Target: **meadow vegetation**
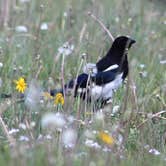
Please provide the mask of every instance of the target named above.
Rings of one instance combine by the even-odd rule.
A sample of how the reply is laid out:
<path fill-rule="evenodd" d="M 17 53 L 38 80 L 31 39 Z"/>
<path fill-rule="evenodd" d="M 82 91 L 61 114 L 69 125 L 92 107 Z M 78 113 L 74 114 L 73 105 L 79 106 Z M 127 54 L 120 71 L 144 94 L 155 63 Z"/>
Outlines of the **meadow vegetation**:
<path fill-rule="evenodd" d="M 165 1 L 136 0 L 78 0 L 59 1 L 57 0 L 15 0 L 11 1 L 7 0 L 0 0 L 1 9 L 0 22 L 0 93 L 11 94 L 13 96 L 9 98 L 0 97 L 0 165 L 87 165 L 91 166 L 100 165 L 119 165 L 123 166 L 142 165 L 151 165 L 158 166 L 166 164 L 166 71 L 166 14 L 165 9 L 166 5 Z M 102 110 L 93 111 L 92 105 L 82 101 L 78 98 L 73 99 L 72 95 L 63 97 L 59 94 L 58 98 L 51 98 L 48 94 L 43 97 L 41 93 L 48 91 L 53 88 L 60 88 L 62 84 L 82 72 L 82 67 L 88 62 L 95 62 L 106 54 L 111 45 L 112 41 L 104 29 L 92 17 L 89 12 L 99 19 L 111 33 L 115 37 L 119 35 L 129 35 L 137 41 L 135 45 L 129 52 L 129 56 L 130 72 L 125 84 L 115 94 L 112 103 Z M 19 78 L 25 79 L 25 99 L 23 100 L 20 92 L 16 88 Z"/>

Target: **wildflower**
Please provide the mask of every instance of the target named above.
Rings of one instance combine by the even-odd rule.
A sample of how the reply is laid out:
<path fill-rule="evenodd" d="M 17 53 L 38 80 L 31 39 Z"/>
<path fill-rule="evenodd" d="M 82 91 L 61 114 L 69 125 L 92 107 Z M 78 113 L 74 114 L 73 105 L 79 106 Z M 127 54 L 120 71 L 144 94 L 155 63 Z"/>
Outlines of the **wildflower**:
<path fill-rule="evenodd" d="M 56 129 L 60 130 L 65 126 L 66 122 L 65 118 L 64 118 L 63 114 L 59 113 L 48 113 L 46 114 L 42 117 L 41 124 L 43 128 L 51 128 L 49 127 L 54 128 L 58 128 Z"/>
<path fill-rule="evenodd" d="M 32 80 L 30 83 L 28 90 L 26 91 L 25 98 L 25 103 L 30 109 L 34 111 L 35 109 L 35 111 L 38 110 L 41 96 L 41 92 L 42 92 L 41 88 L 36 80 Z"/>
<path fill-rule="evenodd" d="M 147 66 L 145 64 L 141 64 L 139 65 L 140 69 L 143 69 Z"/>
<path fill-rule="evenodd" d="M 111 116 L 114 116 L 117 112 L 118 114 L 119 109 L 120 111 L 120 106 L 119 105 L 115 105 L 112 110 Z"/>
<path fill-rule="evenodd" d="M 10 135 L 14 134 L 20 131 L 19 130 L 19 129 L 12 128 L 9 132 Z"/>
<path fill-rule="evenodd" d="M 94 140 L 88 139 L 86 139 L 85 144 L 87 147 L 95 148 L 96 149 L 100 149 L 101 147 L 98 143 L 93 141 Z"/>
<path fill-rule="evenodd" d="M 16 85 L 16 90 L 19 92 L 24 93 L 24 92 L 27 87 L 27 85 L 23 77 L 18 78 L 20 79 L 14 81 Z"/>
<path fill-rule="evenodd" d="M 30 127 L 33 128 L 34 128 L 36 124 L 33 120 L 30 124 Z"/>
<path fill-rule="evenodd" d="M 160 155 L 161 153 L 157 150 L 153 148 L 149 150 L 149 153 L 156 155 Z"/>
<path fill-rule="evenodd" d="M 166 64 L 166 60 L 162 60 L 161 59 L 160 64 Z"/>
<path fill-rule="evenodd" d="M 64 54 L 66 56 L 70 55 L 73 51 L 74 49 L 74 45 L 71 45 L 67 42 L 63 44 L 63 46 L 58 48 L 58 52 L 61 54 Z"/>
<path fill-rule="evenodd" d="M 1 76 L 0 79 L 0 88 L 2 86 L 3 82 Z"/>
<path fill-rule="evenodd" d="M 26 130 L 27 127 L 26 126 L 24 123 L 20 123 L 19 125 L 19 129 L 20 128 L 24 130 Z"/>
<path fill-rule="evenodd" d="M 63 93 L 57 93 L 55 97 L 54 103 L 55 105 L 59 104 L 64 105 L 64 98 L 62 94 Z"/>
<path fill-rule="evenodd" d="M 29 140 L 30 139 L 26 136 L 22 135 L 19 137 L 19 141 L 23 141 L 28 142 Z"/>
<path fill-rule="evenodd" d="M 45 136 L 46 141 L 47 140 L 51 140 L 52 138 L 53 137 L 49 134 Z"/>
<path fill-rule="evenodd" d="M 24 33 L 28 32 L 28 30 L 26 26 L 22 25 L 18 26 L 16 26 L 15 29 L 16 32 Z"/>
<path fill-rule="evenodd" d="M 3 63 L 1 61 L 0 63 L 0 68 L 2 68 L 3 67 Z"/>
<path fill-rule="evenodd" d="M 26 3 L 31 1 L 30 0 L 18 0 L 22 3 Z"/>
<path fill-rule="evenodd" d="M 48 30 L 48 24 L 45 22 L 43 22 L 40 27 L 41 30 Z"/>
<path fill-rule="evenodd" d="M 66 129 L 62 134 L 62 142 L 66 148 L 73 148 L 74 147 L 76 143 L 77 135 L 76 131 L 73 129 Z"/>
<path fill-rule="evenodd" d="M 103 131 L 100 131 L 98 135 L 99 139 L 105 143 L 109 145 L 111 145 L 115 142 L 113 137 L 111 136 L 107 133 Z"/>

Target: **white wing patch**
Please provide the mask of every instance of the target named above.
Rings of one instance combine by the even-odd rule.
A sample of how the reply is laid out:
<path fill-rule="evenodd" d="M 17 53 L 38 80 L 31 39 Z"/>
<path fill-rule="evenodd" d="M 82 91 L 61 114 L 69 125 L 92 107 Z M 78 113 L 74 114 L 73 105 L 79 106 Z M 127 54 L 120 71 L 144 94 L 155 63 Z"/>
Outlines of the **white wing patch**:
<path fill-rule="evenodd" d="M 113 65 L 104 70 L 104 72 L 115 69 L 119 67 L 120 66 L 116 64 L 114 65 Z"/>
<path fill-rule="evenodd" d="M 91 93 L 91 97 L 95 100 L 99 99 L 103 99 L 106 100 L 112 98 L 114 91 L 115 91 L 121 86 L 123 79 L 122 81 L 122 77 L 123 73 L 119 74 L 118 74 L 115 79 L 116 80 L 111 81 L 111 82 L 106 84 L 106 85 L 101 86 L 95 85 L 93 86 L 90 93 Z"/>

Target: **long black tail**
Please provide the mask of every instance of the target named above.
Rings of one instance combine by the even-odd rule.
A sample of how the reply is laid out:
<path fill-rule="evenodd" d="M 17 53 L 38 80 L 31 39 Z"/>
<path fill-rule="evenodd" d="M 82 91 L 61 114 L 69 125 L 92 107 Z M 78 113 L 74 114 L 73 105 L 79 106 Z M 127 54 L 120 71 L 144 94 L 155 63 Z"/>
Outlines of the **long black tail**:
<path fill-rule="evenodd" d="M 2 93 L 1 95 L 0 93 L 0 98 L 11 98 L 12 96 L 12 94 L 8 94 Z"/>

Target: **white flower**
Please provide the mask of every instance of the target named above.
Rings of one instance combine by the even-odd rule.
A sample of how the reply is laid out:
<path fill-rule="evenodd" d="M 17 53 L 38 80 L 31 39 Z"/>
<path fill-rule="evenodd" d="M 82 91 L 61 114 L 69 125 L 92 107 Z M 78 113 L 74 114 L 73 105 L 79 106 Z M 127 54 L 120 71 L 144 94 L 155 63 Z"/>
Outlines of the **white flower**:
<path fill-rule="evenodd" d="M 94 134 L 91 130 L 87 129 L 87 131 L 86 129 L 84 133 L 85 137 L 86 137 L 90 139 L 95 139 L 96 135 L 97 134 Z"/>
<path fill-rule="evenodd" d="M 19 141 L 23 141 L 28 142 L 29 140 L 30 139 L 26 136 L 23 136 L 23 135 L 19 137 Z"/>
<path fill-rule="evenodd" d="M 149 153 L 156 155 L 160 155 L 161 153 L 157 150 L 153 148 L 149 150 Z"/>
<path fill-rule="evenodd" d="M 74 49 L 74 45 L 71 45 L 67 42 L 63 44 L 63 46 L 58 48 L 58 52 L 61 54 L 65 55 L 66 56 L 70 55 L 73 51 Z"/>
<path fill-rule="evenodd" d="M 86 139 L 85 144 L 86 146 L 97 149 L 100 149 L 101 147 L 98 143 L 93 141 L 94 140 Z"/>
<path fill-rule="evenodd" d="M 0 79 L 0 88 L 2 86 L 3 82 L 1 76 Z"/>
<path fill-rule="evenodd" d="M 30 0 L 18 0 L 22 3 L 26 3 L 31 1 Z"/>
<path fill-rule="evenodd" d="M 103 147 L 105 148 L 101 149 L 105 152 L 111 152 L 111 149 L 107 147 Z"/>
<path fill-rule="evenodd" d="M 145 64 L 141 64 L 138 66 L 142 69 L 144 69 L 146 67 Z"/>
<path fill-rule="evenodd" d="M 160 64 L 166 64 L 166 60 L 162 60 L 161 59 Z"/>
<path fill-rule="evenodd" d="M 74 118 L 71 114 L 69 117 L 68 115 L 68 119 L 67 117 L 69 123 L 73 123 L 75 119 Z"/>
<path fill-rule="evenodd" d="M 32 128 L 35 127 L 36 124 L 33 120 L 30 124 L 31 129 Z"/>
<path fill-rule="evenodd" d="M 115 114 L 119 111 L 120 107 L 119 105 L 115 105 L 112 110 L 112 112 L 113 116 Z"/>
<path fill-rule="evenodd" d="M 48 24 L 45 22 L 43 22 L 40 27 L 41 30 L 48 30 Z"/>
<path fill-rule="evenodd" d="M 50 128 L 55 128 L 59 130 L 60 130 L 65 126 L 66 122 L 65 118 L 64 118 L 63 114 L 59 113 L 48 113 L 46 114 L 42 117 L 41 124 L 43 128 L 48 128 L 52 127 Z"/>
<path fill-rule="evenodd" d="M 77 138 L 77 134 L 75 130 L 73 129 L 66 129 L 62 134 L 62 141 L 63 145 L 67 148 L 73 148 L 75 146 Z"/>
<path fill-rule="evenodd" d="M 120 20 L 119 17 L 115 17 L 115 22 L 119 23 Z"/>
<path fill-rule="evenodd" d="M 19 32 L 22 33 L 20 32 L 24 33 L 28 32 L 28 31 L 27 27 L 23 25 L 18 25 L 20 26 L 16 26 L 15 29 L 16 32 Z"/>
<path fill-rule="evenodd" d="M 0 63 L 0 68 L 2 68 L 3 67 L 3 63 L 1 61 Z"/>
<path fill-rule="evenodd" d="M 19 125 L 19 129 L 20 128 L 24 130 L 26 130 L 26 125 L 24 123 L 20 123 Z"/>
<path fill-rule="evenodd" d="M 48 134 L 48 135 L 45 136 L 45 139 L 50 140 L 52 139 L 52 136 Z"/>
<path fill-rule="evenodd" d="M 10 136 L 11 134 L 15 134 L 15 133 L 19 132 L 19 129 L 12 128 L 9 132 Z"/>
<path fill-rule="evenodd" d="M 67 12 L 65 12 L 63 13 L 64 17 L 67 17 L 68 13 L 67 15 Z"/>
<path fill-rule="evenodd" d="M 38 141 L 39 139 L 39 141 L 43 139 L 43 135 L 41 134 L 39 134 L 37 138 Z"/>

